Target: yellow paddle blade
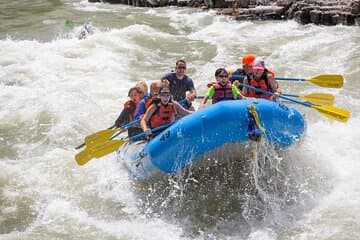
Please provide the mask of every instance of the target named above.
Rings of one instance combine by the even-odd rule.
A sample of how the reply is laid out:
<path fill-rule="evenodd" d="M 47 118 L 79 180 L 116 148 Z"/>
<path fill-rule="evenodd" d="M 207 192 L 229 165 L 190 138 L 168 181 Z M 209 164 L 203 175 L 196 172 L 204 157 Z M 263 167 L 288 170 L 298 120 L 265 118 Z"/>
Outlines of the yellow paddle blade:
<path fill-rule="evenodd" d="M 115 128 L 117 129 L 108 129 L 99 131 L 86 137 L 85 138 L 85 143 L 87 147 L 91 147 L 103 142 L 107 141 L 108 139 L 118 131 L 122 129 L 119 128 Z"/>
<path fill-rule="evenodd" d="M 317 85 L 322 87 L 335 88 L 340 88 L 343 86 L 343 82 L 344 80 L 342 75 L 336 74 L 323 74 L 312 78 L 306 79 L 305 80 L 305 81 L 309 81 Z"/>
<path fill-rule="evenodd" d="M 333 105 L 334 103 L 334 97 L 332 94 L 322 93 L 313 93 L 307 95 L 299 96 L 299 99 L 301 99 L 313 104 L 318 105 Z"/>
<path fill-rule="evenodd" d="M 316 109 L 323 115 L 331 119 L 342 122 L 346 122 L 349 118 L 350 116 L 350 112 L 344 109 L 337 108 L 332 106 L 320 106 L 312 105 L 311 107 Z"/>
<path fill-rule="evenodd" d="M 85 164 L 93 158 L 99 158 L 111 153 L 118 149 L 121 146 L 128 141 L 130 141 L 127 139 L 123 139 L 125 140 L 109 140 L 105 142 L 95 146 L 86 149 L 82 151 L 75 155 L 75 159 L 76 161 L 79 165 L 83 165 Z"/>
<path fill-rule="evenodd" d="M 81 165 L 81 166 L 85 164 L 92 159 L 92 155 L 90 153 L 87 148 L 83 150 L 75 155 L 75 161 L 79 164 L 77 165 Z"/>

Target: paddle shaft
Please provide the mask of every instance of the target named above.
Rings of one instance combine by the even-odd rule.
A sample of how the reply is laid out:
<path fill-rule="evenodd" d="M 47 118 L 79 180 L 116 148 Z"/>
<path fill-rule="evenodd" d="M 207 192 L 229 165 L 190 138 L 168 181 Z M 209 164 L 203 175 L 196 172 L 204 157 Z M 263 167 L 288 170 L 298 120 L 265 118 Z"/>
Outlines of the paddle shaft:
<path fill-rule="evenodd" d="M 271 92 L 265 91 L 261 89 L 250 86 L 245 84 L 240 84 L 244 87 L 266 94 L 279 97 L 299 104 L 308 107 L 316 109 L 318 112 L 327 117 L 334 120 L 342 122 L 346 122 L 349 118 L 351 113 L 347 110 L 338 108 L 331 106 L 326 105 L 322 106 L 323 105 L 317 105 L 306 102 L 299 101 L 288 97 L 283 96 L 279 96 Z"/>
<path fill-rule="evenodd" d="M 292 98 L 281 95 L 277 95 L 272 92 L 266 91 L 259 88 L 253 87 L 246 84 L 241 83 L 240 85 L 246 88 L 252 89 L 252 90 L 269 95 L 274 96 L 294 102 L 311 108 L 312 104 L 305 102 L 299 101 Z"/>
<path fill-rule="evenodd" d="M 306 81 L 306 79 L 302 78 L 296 78 L 280 77 L 276 77 L 273 79 L 277 80 L 281 80 L 296 81 Z M 243 75 L 231 75 L 231 77 L 240 78 L 244 78 L 247 76 Z"/>
<path fill-rule="evenodd" d="M 166 128 L 172 125 L 175 121 L 171 122 L 167 124 L 165 124 L 151 130 L 152 132 L 156 132 Z M 145 136 L 145 132 L 138 134 L 129 138 L 130 141 L 133 141 L 138 139 L 144 136 Z"/>
<path fill-rule="evenodd" d="M 298 78 L 284 77 L 276 77 L 273 79 L 278 80 L 294 81 L 306 81 L 307 79 L 302 78 Z M 231 75 L 231 77 L 239 78 L 240 80 L 240 78 L 244 78 L 247 76 L 243 75 Z"/>

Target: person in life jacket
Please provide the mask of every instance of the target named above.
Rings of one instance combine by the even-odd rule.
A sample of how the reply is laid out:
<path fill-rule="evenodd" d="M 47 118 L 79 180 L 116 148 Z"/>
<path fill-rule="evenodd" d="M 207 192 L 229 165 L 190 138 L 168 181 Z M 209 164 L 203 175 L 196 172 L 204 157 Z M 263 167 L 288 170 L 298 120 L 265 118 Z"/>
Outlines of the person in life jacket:
<path fill-rule="evenodd" d="M 131 87 L 128 93 L 128 97 L 130 97 L 130 99 L 124 103 L 124 105 L 123 109 L 118 117 L 115 122 L 115 127 L 120 127 L 124 125 L 133 121 L 135 116 L 135 111 L 140 101 L 140 97 L 139 97 L 142 92 L 140 88 L 135 87 Z"/>
<path fill-rule="evenodd" d="M 254 61 L 253 65 L 260 65 L 264 67 L 264 72 L 267 73 L 271 74 L 272 77 L 275 78 L 275 73 L 267 68 L 265 65 L 264 59 L 263 61 L 262 59 L 257 57 Z"/>
<path fill-rule="evenodd" d="M 230 82 L 228 73 L 225 68 L 218 68 L 215 72 L 216 83 L 213 83 L 208 90 L 207 94 L 203 100 L 200 106 L 200 108 L 206 107 L 205 106 L 205 105 L 208 99 L 212 99 L 212 104 L 216 104 L 214 103 L 225 100 L 243 99 L 244 97 L 239 91 L 237 87 Z"/>
<path fill-rule="evenodd" d="M 146 111 L 152 103 L 154 101 L 158 101 L 159 99 L 158 97 L 161 85 L 161 81 L 155 81 L 150 84 L 150 93 L 143 98 L 140 102 L 137 108 L 135 115 L 135 120 L 142 118 Z"/>
<path fill-rule="evenodd" d="M 252 54 L 247 54 L 242 57 L 242 67 L 235 70 L 236 71 L 231 71 L 230 81 L 236 86 L 237 86 L 240 91 L 244 88 L 240 85 L 241 82 L 242 84 L 245 77 L 246 77 L 250 78 L 253 72 L 252 66 L 256 58 L 256 56 Z"/>
<path fill-rule="evenodd" d="M 274 77 L 274 73 L 270 73 L 264 66 L 264 64 L 259 61 L 253 64 L 253 75 L 249 77 L 251 78 L 246 77 L 243 83 L 262 90 L 272 92 L 277 95 L 281 95 L 281 91 L 278 84 L 275 80 Z M 273 99 L 273 96 L 257 91 L 243 87 L 243 88 L 242 92 L 244 96 L 258 98 Z"/>
<path fill-rule="evenodd" d="M 184 108 L 177 102 L 172 100 L 172 96 L 170 88 L 166 85 L 162 85 L 160 89 L 160 103 L 153 102 L 147 110 L 140 122 L 140 124 L 145 134 L 145 136 L 148 140 L 152 135 L 152 131 L 150 130 L 165 124 L 171 123 L 171 122 L 175 121 L 175 116 L 177 112 L 179 112 L 184 115 L 192 113 L 194 111 L 190 111 Z"/>

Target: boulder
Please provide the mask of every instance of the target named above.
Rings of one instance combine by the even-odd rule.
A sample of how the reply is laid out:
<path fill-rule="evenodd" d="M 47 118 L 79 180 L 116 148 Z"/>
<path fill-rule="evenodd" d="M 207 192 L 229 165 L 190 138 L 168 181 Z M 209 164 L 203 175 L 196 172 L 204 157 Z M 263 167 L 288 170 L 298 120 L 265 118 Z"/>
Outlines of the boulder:
<path fill-rule="evenodd" d="M 253 0 L 87 0 L 90 2 L 104 2 L 125 4 L 142 7 L 159 7 L 173 5 L 201 8 L 203 9 L 216 8 L 219 14 L 232 16 L 237 20 L 251 20 L 294 19 L 302 24 L 307 24 L 312 23 L 314 24 L 330 26 L 338 24 L 349 25 L 360 25 L 360 0 L 349 0 L 345 1 L 333 0 Z"/>

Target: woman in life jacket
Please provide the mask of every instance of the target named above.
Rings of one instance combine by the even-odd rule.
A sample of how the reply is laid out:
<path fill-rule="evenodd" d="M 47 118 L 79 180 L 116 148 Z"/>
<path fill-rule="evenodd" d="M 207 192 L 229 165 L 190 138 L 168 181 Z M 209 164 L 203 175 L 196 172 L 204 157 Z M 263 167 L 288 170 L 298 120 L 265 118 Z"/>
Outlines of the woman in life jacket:
<path fill-rule="evenodd" d="M 218 68 L 215 72 L 215 76 L 216 82 L 211 85 L 207 93 L 200 106 L 200 108 L 206 107 L 205 106 L 205 105 L 208 99 L 212 99 L 212 104 L 214 104 L 220 101 L 229 100 L 239 99 L 243 99 L 244 97 L 239 91 L 237 87 L 230 82 L 228 73 L 225 68 Z"/>
<path fill-rule="evenodd" d="M 122 111 L 118 117 L 115 122 L 115 127 L 120 127 L 124 125 L 133 121 L 134 120 L 136 108 L 140 101 L 140 96 L 142 93 L 141 89 L 136 87 L 131 87 L 128 93 L 128 97 L 130 97 L 130 99 L 124 103 L 124 106 Z"/>
<path fill-rule="evenodd" d="M 267 91 L 272 92 L 277 95 L 280 95 L 281 93 L 279 86 L 277 82 L 274 78 L 274 73 L 271 72 L 265 68 L 263 62 L 259 61 L 255 62 L 254 61 L 253 70 L 253 74 L 250 78 L 246 77 L 244 80 L 244 84 L 249 85 L 253 87 L 258 88 L 264 91 Z M 273 96 L 251 89 L 244 87 L 243 88 L 242 92 L 244 96 L 258 98 L 273 99 Z"/>
<path fill-rule="evenodd" d="M 146 111 L 143 117 L 140 122 L 140 124 L 145 134 L 145 136 L 148 140 L 152 135 L 151 129 L 156 128 L 162 125 L 170 123 L 175 121 L 175 117 L 176 113 L 180 113 L 184 115 L 190 114 L 194 111 L 190 111 L 184 108 L 177 102 L 172 100 L 172 95 L 169 86 L 163 85 L 160 89 L 160 102 L 153 102 L 150 106 Z"/>

